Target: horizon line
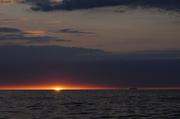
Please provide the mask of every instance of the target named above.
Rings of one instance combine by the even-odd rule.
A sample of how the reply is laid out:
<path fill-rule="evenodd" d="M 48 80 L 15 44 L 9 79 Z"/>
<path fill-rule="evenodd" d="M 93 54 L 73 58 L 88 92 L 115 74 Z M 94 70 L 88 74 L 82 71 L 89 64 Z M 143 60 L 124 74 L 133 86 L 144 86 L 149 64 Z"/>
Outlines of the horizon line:
<path fill-rule="evenodd" d="M 142 90 L 180 90 L 180 87 L 138 87 L 140 88 L 136 87 L 128 87 L 124 88 L 0 88 L 0 91 L 24 91 L 22 90 L 27 91 L 36 91 L 40 90 L 38 91 L 44 91 L 42 90 L 46 91 L 50 91 L 57 90 L 64 91 L 79 90 L 129 90 L 133 89 Z"/>

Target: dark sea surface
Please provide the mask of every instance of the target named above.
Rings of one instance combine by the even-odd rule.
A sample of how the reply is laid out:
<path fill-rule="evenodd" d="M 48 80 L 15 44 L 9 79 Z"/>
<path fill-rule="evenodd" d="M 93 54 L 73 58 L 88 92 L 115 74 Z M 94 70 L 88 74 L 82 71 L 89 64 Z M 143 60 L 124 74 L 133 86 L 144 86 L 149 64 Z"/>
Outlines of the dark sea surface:
<path fill-rule="evenodd" d="M 112 91 L 62 91 L 58 92 L 48 91 L 0 91 L 0 119 L 180 119 L 180 91 L 148 91 Z"/>

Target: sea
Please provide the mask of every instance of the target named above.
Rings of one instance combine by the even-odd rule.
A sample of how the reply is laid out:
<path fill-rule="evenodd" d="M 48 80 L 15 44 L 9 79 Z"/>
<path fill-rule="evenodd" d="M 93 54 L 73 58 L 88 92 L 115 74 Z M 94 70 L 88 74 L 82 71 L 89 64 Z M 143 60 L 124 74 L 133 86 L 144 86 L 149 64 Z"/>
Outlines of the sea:
<path fill-rule="evenodd" d="M 81 91 L 75 90 L 68 91 L 64 90 L 59 92 L 55 91 L 0 91 L 0 119 L 180 119 L 180 90 L 85 90 Z"/>

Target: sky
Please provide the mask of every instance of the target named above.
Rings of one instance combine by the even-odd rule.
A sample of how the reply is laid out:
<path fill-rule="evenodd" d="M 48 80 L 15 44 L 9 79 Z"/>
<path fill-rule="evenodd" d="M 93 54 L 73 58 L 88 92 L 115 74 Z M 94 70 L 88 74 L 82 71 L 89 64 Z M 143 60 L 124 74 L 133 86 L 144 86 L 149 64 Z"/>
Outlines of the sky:
<path fill-rule="evenodd" d="M 11 88 L 41 88 L 58 87 L 66 89 L 71 89 L 86 88 L 90 89 L 97 88 L 127 88 L 131 87 L 148 88 L 180 88 L 180 4 L 180 0 L 92 0 L 0 0 L 0 89 Z"/>

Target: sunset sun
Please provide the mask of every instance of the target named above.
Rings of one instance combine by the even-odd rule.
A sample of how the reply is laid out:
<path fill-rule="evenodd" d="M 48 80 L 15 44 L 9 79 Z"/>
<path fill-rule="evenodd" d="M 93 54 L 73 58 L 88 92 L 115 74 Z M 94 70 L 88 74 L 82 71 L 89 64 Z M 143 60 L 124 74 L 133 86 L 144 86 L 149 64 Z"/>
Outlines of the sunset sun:
<path fill-rule="evenodd" d="M 57 92 L 58 92 L 62 90 L 62 88 L 56 87 L 52 89 Z"/>

